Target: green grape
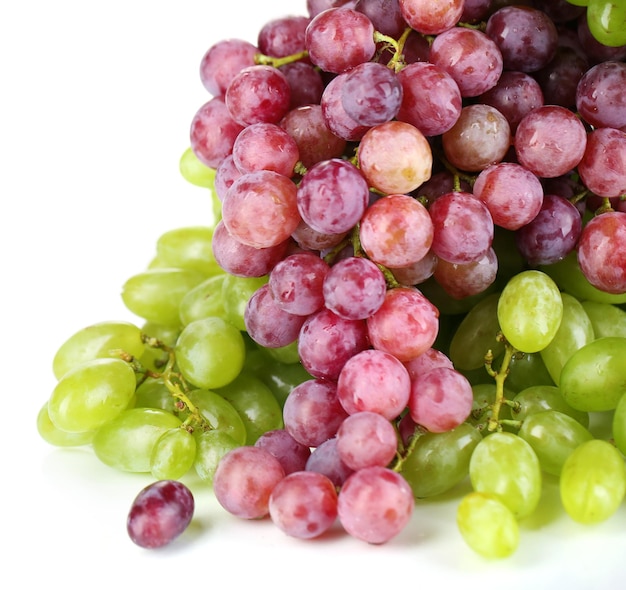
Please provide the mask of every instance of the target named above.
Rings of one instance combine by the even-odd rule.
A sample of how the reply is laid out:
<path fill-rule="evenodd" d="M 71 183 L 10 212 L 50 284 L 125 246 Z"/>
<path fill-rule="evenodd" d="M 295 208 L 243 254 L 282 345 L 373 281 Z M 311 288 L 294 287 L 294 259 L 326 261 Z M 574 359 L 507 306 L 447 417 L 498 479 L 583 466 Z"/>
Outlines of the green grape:
<path fill-rule="evenodd" d="M 578 6 L 588 6 L 589 2 L 589 0 L 567 0 L 570 4 Z"/>
<path fill-rule="evenodd" d="M 582 272 L 578 263 L 576 251 L 572 251 L 563 259 L 555 263 L 540 267 L 542 271 L 549 275 L 556 283 L 562 291 L 567 292 L 580 301 L 587 300 L 615 304 L 626 303 L 626 293 L 620 294 L 613 294 L 605 292 L 591 285 Z"/>
<path fill-rule="evenodd" d="M 626 365 L 623 361 L 626 357 L 626 338 L 618 337 L 604 337 L 595 340 L 582 347 L 572 355 L 563 368 L 560 381 L 560 390 L 566 402 L 575 409 L 590 412 L 601 412 L 615 409 L 619 400 L 626 390 Z"/>
<path fill-rule="evenodd" d="M 183 227 L 167 231 L 158 238 L 156 246 L 156 255 L 155 264 L 158 260 L 158 266 L 165 268 L 169 267 L 195 271 L 203 274 L 207 277 L 224 273 L 214 258 L 212 245 L 213 233 L 213 228 L 205 226 L 192 226 L 190 227 Z"/>
<path fill-rule="evenodd" d="M 506 385 L 510 390 L 518 392 L 528 387 L 535 385 L 554 385 L 554 382 L 549 373 L 539 351 L 535 353 L 516 354 L 509 363 L 508 372 L 506 379 Z M 498 362 L 493 365 L 499 366 Z"/>
<path fill-rule="evenodd" d="M 235 407 L 227 400 L 213 391 L 206 389 L 196 389 L 187 394 L 190 400 L 198 410 L 203 418 L 212 430 L 222 431 L 229 435 L 239 446 L 245 444 L 247 436 L 247 430 L 242 417 Z"/>
<path fill-rule="evenodd" d="M 468 421 L 480 430 L 484 431 L 492 414 L 491 408 L 495 402 L 497 389 L 492 377 L 492 381 L 488 383 L 477 384 L 472 386 L 473 398 L 473 407 Z M 498 417 L 500 420 L 505 419 L 511 419 L 511 409 L 507 404 L 503 404 L 500 409 Z M 504 399 L 512 399 L 515 394 L 507 388 L 504 388 Z"/>
<path fill-rule="evenodd" d="M 558 385 L 562 368 L 571 355 L 577 350 L 594 339 L 594 332 L 592 324 L 583 306 L 576 298 L 566 293 L 562 293 L 563 307 L 563 316 L 557 332 L 551 342 L 540 351 L 542 359 L 555 384 Z"/>
<path fill-rule="evenodd" d="M 589 301 L 582 301 L 581 303 L 591 322 L 596 339 L 597 338 L 608 336 L 613 336 L 626 337 L 626 311 L 614 304 Z"/>
<path fill-rule="evenodd" d="M 70 432 L 81 432 L 94 430 L 111 420 L 128 407 L 134 396 L 136 385 L 136 377 L 133 368 L 126 362 L 120 359 L 104 358 L 85 362 L 66 372 L 57 383 L 48 401 L 49 417 L 57 428 Z"/>
<path fill-rule="evenodd" d="M 416 498 L 425 498 L 439 495 L 453 488 L 468 476 L 469 468 L 469 463 L 472 453 L 482 436 L 470 423 L 464 423 L 451 430 L 440 433 L 433 433 L 427 432 L 418 437 L 414 447 L 402 463 L 400 472 L 409 484 Z"/>
<path fill-rule="evenodd" d="M 187 147 L 183 152 L 179 160 L 179 169 L 183 178 L 190 183 L 196 186 L 213 190 L 216 170 L 207 166 L 198 159 L 191 147 Z"/>
<path fill-rule="evenodd" d="M 606 440 L 594 439 L 579 445 L 569 456 L 564 463 L 559 480 L 559 485 L 561 500 L 565 510 L 573 520 L 585 524 L 594 524 L 604 521 L 614 514 L 624 500 L 626 492 L 626 470 L 624 464 L 624 459 L 619 450 Z"/>
<path fill-rule="evenodd" d="M 94 431 L 78 432 L 68 432 L 60 429 L 51 421 L 48 411 L 48 402 L 46 401 L 41 408 L 37 415 L 36 422 L 37 431 L 43 440 L 52 445 L 58 447 L 69 447 L 82 446 L 91 443 L 94 435 Z"/>
<path fill-rule="evenodd" d="M 268 356 L 281 363 L 288 364 L 298 363 L 300 360 L 297 341 L 295 341 L 285 346 L 276 348 L 268 348 L 266 349 Z"/>
<path fill-rule="evenodd" d="M 212 389 L 224 386 L 231 382 L 242 370 L 246 353 L 246 348 L 242 334 L 236 327 L 219 317 L 208 317 L 191 322 L 183 328 L 176 345 L 176 356 L 179 369 L 183 376 L 192 384 L 199 388 Z"/>
<path fill-rule="evenodd" d="M 491 350 L 494 357 L 500 356 L 504 349 L 504 344 L 496 338 L 500 328 L 497 316 L 497 307 L 500 294 L 496 292 L 489 295 L 476 304 L 464 317 L 455 332 L 451 340 L 449 350 L 449 356 L 457 370 L 471 370 L 484 367 L 486 353 Z"/>
<path fill-rule="evenodd" d="M 586 16 L 589 29 L 594 38 L 602 44 L 611 47 L 618 47 L 626 45 L 626 1 L 622 0 L 589 0 Z"/>
<path fill-rule="evenodd" d="M 520 537 L 519 525 L 513 512 L 497 497 L 490 494 L 478 492 L 471 492 L 463 497 L 457 508 L 457 525 L 461 535 L 469 547 L 477 553 L 489 559 L 499 559 L 509 557 L 518 549 Z"/>
<path fill-rule="evenodd" d="M 143 407 L 163 409 L 173 414 L 177 413 L 176 404 L 176 400 L 165 384 L 162 379 L 152 378 L 148 378 L 137 387 L 135 394 L 135 407 Z"/>
<path fill-rule="evenodd" d="M 623 394 L 618 402 L 613 415 L 611 427 L 612 427 L 612 434 L 616 447 L 626 456 L 626 394 Z"/>
<path fill-rule="evenodd" d="M 158 439 L 168 430 L 180 427 L 182 423 L 177 417 L 167 411 L 154 408 L 133 408 L 122 411 L 116 418 L 109 421 L 96 431 L 92 444 L 95 453 L 102 463 L 121 471 L 140 473 L 149 473 L 151 469 L 151 458 L 154 447 Z"/>
<path fill-rule="evenodd" d="M 515 434 L 508 432 L 495 432 L 483 438 L 475 448 L 470 460 L 469 471 L 470 480 L 474 491 L 496 495 L 519 519 L 530 515 L 538 505 L 541 495 L 542 477 L 539 459 L 529 443 Z"/>
<path fill-rule="evenodd" d="M 189 471 L 193 466 L 195 460 L 196 450 L 196 440 L 194 436 L 184 428 L 177 427 L 166 431 L 157 439 L 154 445 L 150 459 L 150 471 L 154 478 L 158 480 L 163 479 L 179 479 Z"/>
<path fill-rule="evenodd" d="M 593 438 L 591 432 L 570 416 L 561 412 L 553 410 L 533 413 L 526 417 L 519 431 L 519 436 L 528 442 L 536 453 L 543 471 L 558 476 L 565 461 L 572 451 L 581 444 Z"/>
<path fill-rule="evenodd" d="M 226 386 L 216 389 L 215 392 L 229 401 L 242 417 L 247 432 L 246 445 L 253 445 L 260 435 L 270 430 L 278 429 L 283 427 L 282 408 L 273 393 L 264 382 L 252 374 L 241 372 L 235 379 Z"/>
<path fill-rule="evenodd" d="M 532 414 L 549 410 L 557 411 L 572 417 L 584 427 L 588 429 L 590 421 L 589 412 L 573 409 L 564 399 L 559 388 L 553 385 L 537 385 L 530 386 L 518 392 L 512 400 L 515 405 L 511 411 L 512 419 L 523 421 Z"/>
<path fill-rule="evenodd" d="M 224 431 L 220 430 L 208 430 L 200 432 L 195 435 L 196 441 L 196 454 L 194 464 L 194 468 L 200 479 L 212 485 L 215 472 L 222 457 L 229 451 L 240 446 L 235 440 Z"/>
<path fill-rule="evenodd" d="M 175 268 L 156 268 L 141 272 L 129 278 L 124 284 L 122 290 L 122 301 L 131 312 L 147 321 L 165 326 L 176 327 L 180 326 L 179 306 L 182 299 L 187 292 L 202 282 L 207 277 L 202 273 L 194 270 Z"/>
<path fill-rule="evenodd" d="M 58 379 L 70 369 L 84 362 L 100 358 L 113 358 L 118 357 L 118 351 L 122 350 L 139 359 L 145 351 L 140 328 L 129 322 L 121 321 L 105 321 L 80 329 L 63 342 L 56 352 L 53 359 L 53 368 L 54 376 Z"/>
<path fill-rule="evenodd" d="M 180 303 L 179 309 L 181 324 L 185 326 L 193 321 L 213 316 L 227 318 L 223 297 L 223 285 L 227 276 L 224 272 L 210 277 L 186 293 Z"/>
<path fill-rule="evenodd" d="M 223 282 L 222 291 L 222 298 L 227 320 L 241 331 L 245 331 L 244 313 L 248 302 L 250 298 L 258 288 L 267 283 L 269 278 L 267 275 L 260 277 L 242 277 L 228 274 Z"/>
<path fill-rule="evenodd" d="M 514 276 L 506 285 L 502 291 L 498 304 L 497 313 L 502 332 L 509 343 L 519 351 L 529 353 L 538 352 L 547 346 L 555 336 L 561 322 L 563 311 L 563 303 L 560 291 L 554 281 L 545 273 L 535 270 L 528 270 Z"/>

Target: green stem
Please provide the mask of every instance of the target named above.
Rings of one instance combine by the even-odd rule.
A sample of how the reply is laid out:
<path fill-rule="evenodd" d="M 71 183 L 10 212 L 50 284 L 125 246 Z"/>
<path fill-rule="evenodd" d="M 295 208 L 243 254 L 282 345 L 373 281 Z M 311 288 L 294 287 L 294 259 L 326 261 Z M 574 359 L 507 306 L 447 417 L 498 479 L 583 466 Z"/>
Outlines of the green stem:
<path fill-rule="evenodd" d="M 410 438 L 406 447 L 402 446 L 400 450 L 398 451 L 393 465 L 391 469 L 396 472 L 400 472 L 406 459 L 411 455 L 420 437 L 428 431 L 419 425 L 417 425 L 414 432 Z"/>
<path fill-rule="evenodd" d="M 492 367 L 493 355 L 490 350 L 485 357 L 485 365 L 488 373 L 494 378 L 496 386 L 495 399 L 492 408 L 491 415 L 487 424 L 487 429 L 492 432 L 501 430 L 504 422 L 499 419 L 499 416 L 502 405 L 506 405 L 507 401 L 504 394 L 504 383 L 508 375 L 510 363 L 517 351 L 512 345 L 505 341 L 505 347 L 503 360 L 498 371 L 495 371 Z M 503 336 L 500 333 L 499 339 L 504 340 Z"/>
<path fill-rule="evenodd" d="M 255 55 L 255 64 L 260 65 L 268 65 L 277 68 L 298 61 L 308 58 L 308 50 L 303 50 L 303 51 L 283 57 L 276 57 L 265 55 L 260 53 Z"/>

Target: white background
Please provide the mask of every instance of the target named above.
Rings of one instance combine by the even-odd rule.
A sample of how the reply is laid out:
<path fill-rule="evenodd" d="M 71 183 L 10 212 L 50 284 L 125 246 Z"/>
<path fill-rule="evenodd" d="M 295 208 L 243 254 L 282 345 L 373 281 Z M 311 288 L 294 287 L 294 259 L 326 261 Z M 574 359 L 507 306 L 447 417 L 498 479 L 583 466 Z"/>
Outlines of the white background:
<path fill-rule="evenodd" d="M 100 464 L 89 450 L 58 450 L 38 439 L 34 417 L 55 386 L 50 364 L 57 347 L 73 332 L 92 323 L 110 319 L 136 319 L 124 308 L 119 294 L 124 281 L 149 263 L 159 234 L 179 226 L 211 223 L 207 191 L 187 184 L 178 173 L 178 159 L 187 146 L 189 125 L 194 112 L 209 98 L 198 77 L 199 60 L 211 44 L 226 37 L 241 37 L 255 43 L 257 31 L 268 20 L 289 14 L 306 14 L 305 0 L 148 2 L 141 0 L 5 2 L 0 10 L 0 214 L 2 319 L 0 340 L 2 369 L 1 486 L 2 588 L 29 587 L 33 584 L 65 588 L 146 587 L 150 588 L 240 586 L 292 588 L 341 587 L 348 583 L 357 587 L 421 587 L 458 582 L 464 587 L 604 588 L 624 578 L 626 546 L 626 507 L 606 523 L 586 528 L 563 517 L 554 486 L 549 489 L 546 505 L 522 527 L 521 547 L 512 558 L 491 564 L 469 551 L 457 532 L 454 520 L 457 498 L 417 506 L 413 523 L 399 536 L 384 546 L 371 546 L 338 533 L 317 541 L 298 541 L 285 536 L 269 522 L 241 522 L 223 512 L 206 489 L 197 487 L 195 524 L 169 548 L 152 552 L 135 547 L 126 535 L 125 519 L 133 497 L 151 480 L 145 476 L 122 474 Z"/>

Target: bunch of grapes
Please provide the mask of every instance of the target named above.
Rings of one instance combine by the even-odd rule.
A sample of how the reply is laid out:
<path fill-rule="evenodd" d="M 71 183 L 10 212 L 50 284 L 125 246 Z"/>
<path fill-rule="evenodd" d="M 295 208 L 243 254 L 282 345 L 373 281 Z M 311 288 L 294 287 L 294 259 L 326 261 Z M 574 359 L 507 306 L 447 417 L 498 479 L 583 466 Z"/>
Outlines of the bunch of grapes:
<path fill-rule="evenodd" d="M 216 42 L 200 59 L 200 79 L 210 96 L 190 120 L 190 144 L 180 158 L 181 175 L 192 184 L 210 189 L 214 214 L 210 224 L 171 230 L 158 239 L 154 260 L 124 284 L 122 301 L 144 324 L 108 320 L 76 332 L 61 345 L 53 361 L 58 383 L 37 418 L 41 437 L 57 446 L 91 445 L 98 459 L 118 470 L 150 474 L 157 481 L 140 492 L 128 515 L 129 535 L 144 548 L 165 545 L 183 532 L 193 516 L 193 497 L 182 481 L 191 471 L 212 488 L 222 508 L 241 519 L 269 518 L 288 535 L 303 539 L 320 537 L 337 523 L 347 533 L 370 544 L 387 543 L 409 524 L 416 504 L 458 489 L 458 531 L 473 550 L 489 558 L 510 556 L 519 544 L 519 522 L 537 510 L 545 478 L 557 478 L 564 511 L 578 523 L 601 523 L 617 511 L 626 497 L 626 161 L 626 4 L 606 1 L 377 0 L 308 0 L 306 16 L 287 15 L 264 23 L 255 42 L 233 38 Z"/>

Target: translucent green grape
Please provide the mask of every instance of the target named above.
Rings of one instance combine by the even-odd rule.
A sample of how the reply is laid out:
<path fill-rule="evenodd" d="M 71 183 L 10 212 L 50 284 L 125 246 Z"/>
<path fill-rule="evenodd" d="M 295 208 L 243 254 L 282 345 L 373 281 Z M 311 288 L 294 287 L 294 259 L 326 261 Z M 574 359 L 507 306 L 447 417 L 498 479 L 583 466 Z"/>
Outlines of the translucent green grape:
<path fill-rule="evenodd" d="M 463 497 L 457 508 L 457 525 L 462 537 L 469 547 L 477 553 L 489 559 L 499 559 L 508 557 L 516 551 L 519 545 L 520 536 L 518 522 L 512 511 L 497 497 L 490 494 L 478 492 L 472 492 Z"/>
<path fill-rule="evenodd" d="M 154 408 L 132 408 L 124 411 L 115 418 L 103 425 L 95 434 L 92 443 L 95 454 L 103 463 L 121 471 L 140 473 L 149 473 L 151 469 L 151 459 L 154 447 L 158 439 L 166 432 L 172 429 L 180 427 L 182 423 L 177 417 L 167 411 Z"/>
<path fill-rule="evenodd" d="M 195 270 L 175 268 L 157 268 L 144 271 L 130 277 L 124 284 L 122 290 L 122 301 L 131 312 L 147 321 L 171 327 L 176 327 L 180 326 L 179 306 L 182 299 L 187 292 L 205 280 L 206 275 Z"/>
<path fill-rule="evenodd" d="M 582 411 L 595 412 L 614 410 L 619 400 L 626 391 L 626 338 L 616 337 L 604 337 L 595 340 L 584 346 L 573 354 L 562 369 L 560 381 L 560 390 L 566 402 L 574 408 Z"/>
<path fill-rule="evenodd" d="M 196 320 L 214 316 L 221 317 L 227 319 L 223 296 L 223 285 L 227 276 L 224 272 L 210 277 L 186 293 L 180 303 L 179 310 L 181 323 L 184 326 Z"/>
<path fill-rule="evenodd" d="M 69 447 L 82 446 L 91 443 L 94 435 L 94 431 L 78 432 L 70 432 L 64 431 L 56 427 L 50 419 L 48 411 L 48 402 L 45 402 L 41 408 L 37 415 L 36 424 L 37 430 L 42 439 L 53 446 L 62 447 Z"/>
<path fill-rule="evenodd" d="M 196 441 L 196 455 L 194 463 L 194 468 L 198 476 L 204 481 L 212 485 L 214 474 L 222 457 L 229 451 L 240 446 L 235 440 L 224 431 L 220 430 L 209 430 L 200 432 L 195 435 Z"/>
<path fill-rule="evenodd" d="M 239 374 L 243 367 L 246 351 L 243 336 L 237 328 L 220 317 L 210 317 L 196 320 L 184 327 L 176 343 L 176 356 L 179 369 L 183 376 L 192 384 L 199 388 L 212 389 L 225 386 L 236 378 Z"/>
<path fill-rule="evenodd" d="M 200 272 L 208 277 L 217 274 L 222 274 L 223 270 L 219 266 L 214 257 L 212 248 L 213 228 L 206 226 L 192 226 L 176 228 L 163 233 L 156 242 L 156 259 L 152 262 L 160 267 L 178 268 Z"/>
<path fill-rule="evenodd" d="M 535 270 L 528 270 L 515 275 L 505 286 L 500 296 L 497 309 L 498 320 L 503 334 L 510 344 L 520 351 L 529 353 L 538 352 L 547 346 L 555 336 L 560 325 L 563 313 L 563 302 L 559 289 L 553 280 L 545 273 Z"/>
<path fill-rule="evenodd" d="M 518 392 L 512 400 L 514 404 L 511 410 L 511 414 L 513 419 L 522 421 L 532 414 L 549 410 L 553 410 L 566 414 L 570 416 L 580 423 L 583 427 L 588 428 L 590 421 L 589 413 L 572 408 L 564 399 L 558 387 L 549 385 L 534 385 L 526 388 Z"/>
<path fill-rule="evenodd" d="M 598 41 L 604 45 L 612 47 L 618 47 L 626 45 L 626 2 L 622 0 L 589 0 L 586 17 L 590 32 L 595 38 Z"/>
<path fill-rule="evenodd" d="M 493 432 L 481 440 L 475 448 L 470 461 L 469 470 L 470 481 L 474 490 L 494 495 L 510 509 L 517 518 L 522 518 L 531 514 L 538 505 L 541 495 L 542 475 L 538 457 L 529 443 L 515 434 L 508 432 Z"/>
<path fill-rule="evenodd" d="M 100 358 L 119 358 L 119 351 L 122 350 L 137 358 L 141 357 L 145 350 L 145 346 L 142 340 L 140 328 L 129 322 L 123 321 L 105 321 L 82 328 L 65 340 L 57 350 L 53 359 L 53 368 L 54 376 L 58 379 L 70 369 L 84 362 Z"/>
<path fill-rule="evenodd" d="M 268 431 L 283 427 L 282 408 L 270 389 L 258 378 L 251 374 L 242 372 L 231 382 L 226 386 L 216 389 L 215 392 L 225 398 L 235 408 L 242 418 L 247 432 L 246 445 L 253 445 L 260 435 Z"/>
<path fill-rule="evenodd" d="M 593 326 L 582 304 L 573 296 L 562 292 L 561 297 L 563 301 L 563 315 L 558 329 L 553 339 L 540 352 L 543 361 L 554 382 L 558 386 L 562 368 L 573 353 L 595 338 Z"/>
<path fill-rule="evenodd" d="M 194 463 L 196 454 L 196 440 L 193 435 L 184 428 L 179 427 L 165 431 L 157 440 L 154 445 L 150 459 L 150 470 L 155 479 L 179 479 L 187 473 L 192 467 Z"/>
<path fill-rule="evenodd" d="M 57 383 L 48 401 L 48 410 L 50 419 L 57 428 L 70 432 L 83 432 L 97 429 L 114 418 L 129 406 L 134 395 L 136 386 L 135 372 L 129 364 L 121 359 L 104 358 L 85 362 L 66 372 Z"/>
<path fill-rule="evenodd" d="M 230 402 L 220 395 L 212 391 L 205 389 L 196 389 L 187 394 L 189 399 L 199 411 L 202 417 L 211 429 L 221 431 L 227 434 L 239 445 L 245 444 L 247 436 L 247 430 L 243 419 L 239 412 Z"/>
<path fill-rule="evenodd" d="M 466 314 L 456 330 L 451 340 L 449 350 L 449 356 L 458 370 L 472 370 L 484 366 L 486 352 L 490 350 L 495 358 L 504 351 L 504 344 L 496 338 L 500 328 L 497 316 L 499 293 L 492 293 L 479 302 Z"/>
<path fill-rule="evenodd" d="M 182 176 L 185 180 L 194 185 L 199 187 L 213 189 L 216 170 L 207 166 L 198 159 L 191 147 L 187 147 L 183 152 L 179 160 L 179 169 Z"/>
<path fill-rule="evenodd" d="M 614 412 L 612 422 L 612 433 L 616 447 L 626 456 L 626 394 L 623 394 L 619 400 Z"/>
<path fill-rule="evenodd" d="M 176 400 L 162 379 L 148 378 L 139 385 L 136 389 L 134 407 L 145 407 L 162 409 L 174 414 L 177 411 L 176 406 Z"/>
<path fill-rule="evenodd" d="M 401 473 L 411 487 L 415 498 L 425 498 L 439 495 L 451 489 L 467 477 L 469 470 L 469 462 L 473 451 L 482 437 L 478 430 L 468 423 L 464 423 L 449 431 L 438 433 L 425 433 L 419 436 L 413 449 L 402 463 Z"/>
<path fill-rule="evenodd" d="M 608 336 L 613 336 L 626 337 L 626 311 L 614 304 L 589 301 L 582 301 L 581 303 L 591 322 L 596 339 L 597 338 Z"/>
<path fill-rule="evenodd" d="M 242 331 L 246 330 L 244 319 L 244 315 L 247 304 L 250 298 L 258 288 L 267 283 L 268 279 L 268 275 L 261 277 L 242 277 L 228 274 L 223 282 L 222 291 L 222 299 L 224 306 L 227 321 Z"/>
<path fill-rule="evenodd" d="M 614 514 L 624 500 L 626 492 L 626 470 L 624 464 L 624 459 L 619 450 L 606 440 L 594 439 L 582 444 L 572 452 L 564 463 L 559 480 L 560 494 L 564 509 L 573 520 L 585 524 L 592 524 L 602 522 Z"/>
<path fill-rule="evenodd" d="M 553 410 L 533 413 L 526 417 L 519 431 L 519 436 L 528 442 L 536 453 L 543 471 L 558 476 L 567 457 L 581 444 L 593 438 L 592 433 L 569 415 Z"/>
<path fill-rule="evenodd" d="M 509 364 L 506 382 L 507 388 L 518 392 L 528 387 L 535 385 L 554 385 L 554 382 L 549 373 L 539 351 L 535 353 L 527 353 L 514 356 Z M 496 361 L 495 366 L 500 366 Z"/>

